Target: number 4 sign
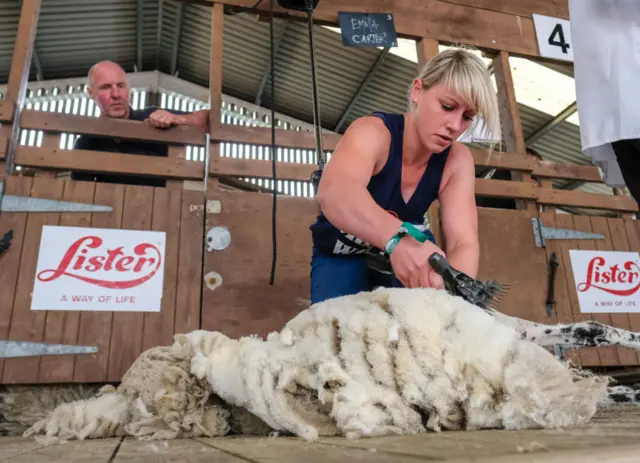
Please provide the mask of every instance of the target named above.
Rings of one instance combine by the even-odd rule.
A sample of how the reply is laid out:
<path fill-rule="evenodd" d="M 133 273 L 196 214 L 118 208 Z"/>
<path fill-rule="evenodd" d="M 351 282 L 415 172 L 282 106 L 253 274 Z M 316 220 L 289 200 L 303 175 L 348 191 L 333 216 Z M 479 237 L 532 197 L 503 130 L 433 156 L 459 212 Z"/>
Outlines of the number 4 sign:
<path fill-rule="evenodd" d="M 540 56 L 555 59 L 573 62 L 573 52 L 570 29 L 570 22 L 567 20 L 537 14 L 533 14 L 533 17 L 540 54 Z"/>

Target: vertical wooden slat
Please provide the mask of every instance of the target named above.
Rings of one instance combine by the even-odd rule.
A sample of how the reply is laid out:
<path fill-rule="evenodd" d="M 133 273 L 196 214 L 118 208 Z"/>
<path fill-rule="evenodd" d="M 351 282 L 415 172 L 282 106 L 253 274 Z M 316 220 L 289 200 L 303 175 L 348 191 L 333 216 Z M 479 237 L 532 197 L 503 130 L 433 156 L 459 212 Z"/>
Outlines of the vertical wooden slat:
<path fill-rule="evenodd" d="M 17 285 L 9 335 L 9 340 L 16 340 L 36 342 L 43 342 L 46 311 L 31 311 L 31 296 L 33 288 L 42 231 L 43 225 L 58 225 L 60 216 L 59 212 L 28 213 L 20 266 L 20 277 Z M 40 357 L 27 357 L 9 359 L 5 360 L 2 378 L 4 383 L 30 383 L 38 381 Z M 34 178 L 30 197 L 35 197 L 58 200 L 62 199 L 64 181 L 44 178 Z"/>
<path fill-rule="evenodd" d="M 579 249 L 578 240 L 561 240 L 561 248 L 562 254 L 561 258 L 562 266 L 559 270 L 563 269 L 567 284 L 568 293 L 573 320 L 574 322 L 589 320 L 591 317 L 587 314 L 583 314 L 580 312 L 576 289 L 576 284 L 570 257 L 569 250 L 575 249 Z M 602 365 L 597 348 L 581 348 L 574 350 L 567 351 L 567 357 L 574 358 L 574 356 L 579 359 L 578 363 L 582 366 L 598 366 Z M 578 228 L 578 224 L 574 222 L 574 217 L 570 215 L 559 214 L 555 214 L 555 221 L 556 227 L 570 229 L 582 230 L 582 228 Z"/>
<path fill-rule="evenodd" d="M 622 252 L 626 252 L 634 250 L 631 246 L 626 229 L 625 224 L 627 220 L 619 218 L 610 218 L 598 217 L 596 222 L 594 222 L 594 232 L 603 234 L 602 229 L 606 230 L 611 240 L 604 243 L 605 246 L 598 248 Z M 618 351 L 620 359 L 622 365 L 640 365 L 640 353 L 627 348 L 618 347 Z M 626 313 L 611 313 L 611 318 L 614 326 L 628 330 L 634 330 L 631 321 L 631 317 L 637 314 L 630 314 Z M 637 252 L 640 248 L 635 248 Z"/>
<path fill-rule="evenodd" d="M 12 59 L 5 100 L 13 102 L 15 106 L 12 124 L 3 124 L 0 128 L 0 137 L 9 137 L 9 156 L 13 152 L 19 141 L 19 133 L 18 124 L 26 93 L 37 27 L 42 0 L 23 0 L 21 10 L 16 39 Z M 8 169 L 14 169 L 7 158 Z"/>
<path fill-rule="evenodd" d="M 211 9 L 210 63 L 209 76 L 210 100 L 209 123 L 209 127 L 218 127 L 221 121 L 222 90 L 223 70 L 223 57 L 224 11 L 224 5 L 216 3 Z M 220 156 L 220 143 L 210 143 L 210 156 L 211 160 L 210 165 Z M 209 179 L 210 186 L 214 188 L 218 185 L 218 178 Z"/>
<path fill-rule="evenodd" d="M 620 363 L 619 357 L 616 349 L 612 347 L 601 347 L 597 349 L 601 362 L 601 366 L 612 366 L 619 365 Z M 575 229 L 578 230 L 592 233 L 593 229 L 589 216 L 574 216 Z M 585 313 L 587 314 L 582 314 L 583 320 L 587 320 L 592 319 L 608 325 L 612 324 L 610 315 L 606 313 Z M 587 250 L 596 250 L 598 245 L 597 242 L 601 240 L 578 240 L 578 249 Z M 608 240 L 608 232 L 604 235 Z"/>
<path fill-rule="evenodd" d="M 525 155 L 526 146 L 515 93 L 515 89 L 509 61 L 509 55 L 506 51 L 501 51 L 493 58 L 493 63 L 497 89 L 501 123 L 503 127 L 503 133 L 507 151 Z M 533 214 L 537 214 L 536 204 L 531 201 L 516 200 L 517 209 L 524 209 Z M 531 181 L 531 175 L 512 171 L 512 179 L 518 181 Z"/>
<path fill-rule="evenodd" d="M 627 236 L 630 251 L 640 251 L 640 220 L 625 220 L 623 221 Z M 632 331 L 636 332 L 640 332 L 640 313 L 630 313 L 629 317 Z M 637 356 L 640 362 L 640 352 L 637 352 Z M 640 307 L 635 307 L 634 310 L 640 310 Z"/>
<path fill-rule="evenodd" d="M 78 355 L 75 362 L 74 375 L 74 382 L 103 382 L 107 380 L 107 373 L 109 362 L 109 349 L 111 337 L 113 313 L 109 312 L 87 312 L 80 313 L 80 318 L 78 338 L 78 344 L 96 346 L 98 350 L 97 354 Z M 117 229 L 121 228 L 124 205 L 124 198 L 125 186 L 116 184 L 96 183 L 95 187 L 94 204 L 111 206 L 113 210 L 109 212 L 92 212 L 91 223 L 92 228 L 110 228 Z"/>
<path fill-rule="evenodd" d="M 160 313 L 145 313 L 144 320 L 143 351 L 155 346 L 171 344 L 172 340 L 176 308 L 176 293 L 179 249 L 180 239 L 180 219 L 182 203 L 182 190 L 163 188 L 156 188 L 154 192 L 154 202 L 152 224 L 152 231 L 166 231 L 166 239 L 163 293 Z"/>
<path fill-rule="evenodd" d="M 201 192 L 197 191 L 183 190 L 181 209 L 181 215 L 180 238 L 178 262 L 178 276 L 174 333 L 185 333 L 199 328 L 201 320 L 202 274 L 202 263 L 204 247 L 204 208 L 196 207 L 203 205 L 203 197 Z"/>
<path fill-rule="evenodd" d="M 115 312 L 113 317 L 111 341 L 109 347 L 109 366 L 107 376 L 107 381 L 119 381 L 124 374 L 142 351 L 144 312 Z M 150 230 L 152 221 L 153 201 L 153 188 L 140 186 L 129 185 L 125 186 L 125 198 L 122 221 L 122 229 L 135 230 Z"/>
<path fill-rule="evenodd" d="M 619 230 L 616 230 L 616 239 L 615 243 L 606 217 L 596 217 L 594 216 L 590 218 L 593 232 L 604 235 L 604 239 L 594 240 L 595 246 L 593 249 L 605 251 L 620 250 L 617 246 L 626 247 L 626 233 L 624 237 L 620 236 Z M 607 313 L 597 315 L 604 320 L 609 320 L 609 324 L 626 330 L 630 330 L 630 323 L 627 314 L 623 313 Z M 635 365 L 637 360 L 634 352 L 615 346 L 617 347 L 608 347 L 605 349 L 615 350 L 620 365 Z M 613 226 L 615 231 L 616 225 Z"/>
<path fill-rule="evenodd" d="M 22 270 L 20 266 L 25 235 L 27 212 L 19 212 L 11 213 L 5 212 L 0 215 L 0 236 L 13 229 L 13 239 L 10 247 L 0 258 L 0 339 L 8 339 L 18 278 Z M 6 195 L 30 196 L 33 178 L 9 177 L 6 184 Z M 4 360 L 0 359 L 0 376 L 4 365 Z"/>
<path fill-rule="evenodd" d="M 553 315 L 547 323 L 558 323 L 562 324 L 573 323 L 576 319 L 572 310 L 571 285 L 573 281 L 572 276 L 571 265 L 568 252 L 569 247 L 566 240 L 548 240 L 546 243 L 547 259 L 549 260 L 554 251 L 556 254 L 558 265 L 556 271 L 555 288 L 554 293 L 556 302 L 553 311 Z M 551 227 L 557 227 L 561 228 L 561 223 L 560 216 L 552 212 L 543 212 L 540 217 L 545 225 Z M 564 353 L 567 359 L 576 364 L 581 363 L 579 350 L 568 350 Z M 548 285 L 545 289 L 545 294 L 548 294 Z M 594 353 L 595 358 L 599 360 L 599 357 Z M 570 218 L 566 218 L 571 222 Z"/>
<path fill-rule="evenodd" d="M 426 38 L 422 38 L 416 42 L 416 46 L 419 72 L 422 67 L 424 66 L 427 61 L 437 55 L 439 51 L 439 43 L 437 40 Z"/>
<path fill-rule="evenodd" d="M 57 343 L 73 345 L 77 344 L 80 315 L 79 311 L 48 311 L 46 315 L 44 342 L 49 343 Z M 68 382 L 73 380 L 75 359 L 75 355 L 58 355 L 54 356 L 42 356 L 40 361 L 39 382 Z M 91 182 L 85 182 L 65 181 L 63 200 L 90 204 L 94 201 L 95 184 Z M 60 226 L 90 227 L 91 223 L 91 212 L 68 212 L 60 214 Z"/>

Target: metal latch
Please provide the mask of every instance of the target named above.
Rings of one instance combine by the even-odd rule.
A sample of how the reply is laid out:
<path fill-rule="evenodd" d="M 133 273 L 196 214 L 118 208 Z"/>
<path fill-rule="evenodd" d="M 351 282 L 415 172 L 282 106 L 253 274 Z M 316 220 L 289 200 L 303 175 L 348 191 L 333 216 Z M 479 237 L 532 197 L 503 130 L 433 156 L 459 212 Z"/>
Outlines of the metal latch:
<path fill-rule="evenodd" d="M 579 240 L 584 239 L 604 239 L 605 235 L 569 229 L 564 229 L 544 226 L 542 222 L 539 218 L 532 218 L 534 239 L 537 247 L 545 247 L 546 243 L 545 240 L 550 239 L 575 239 Z"/>
<path fill-rule="evenodd" d="M 112 206 L 107 206 L 55 200 L 28 197 L 7 195 L 2 196 L 4 185 L 0 181 L 0 198 L 3 198 L 0 202 L 0 211 L 7 212 L 109 212 L 113 210 Z"/>
<path fill-rule="evenodd" d="M 13 341 L 5 340 L 0 342 L 0 358 L 28 357 L 46 355 L 60 355 L 77 354 L 94 353 L 98 351 L 98 348 L 93 346 L 66 345 L 62 344 L 50 344 L 22 341 Z"/>

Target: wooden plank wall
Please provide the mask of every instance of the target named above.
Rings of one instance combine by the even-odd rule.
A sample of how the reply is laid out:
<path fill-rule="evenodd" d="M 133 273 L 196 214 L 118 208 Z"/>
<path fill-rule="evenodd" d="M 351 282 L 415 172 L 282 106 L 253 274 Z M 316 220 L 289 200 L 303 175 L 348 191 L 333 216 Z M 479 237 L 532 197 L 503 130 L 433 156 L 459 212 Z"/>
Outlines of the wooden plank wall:
<path fill-rule="evenodd" d="M 87 345 L 96 345 L 99 353 L 88 355 L 47 356 L 0 360 L 1 380 L 3 384 L 22 383 L 87 382 L 117 381 L 143 350 L 153 346 L 171 343 L 173 334 L 200 328 L 203 213 L 203 192 L 172 188 L 160 188 L 111 184 L 99 184 L 47 178 L 26 178 L 11 176 L 7 185 L 7 194 L 53 199 L 61 199 L 113 206 L 113 212 L 77 213 L 3 213 L 0 217 L 0 230 L 14 229 L 14 239 L 10 249 L 3 255 L 0 276 L 0 339 Z M 30 311 L 30 305 L 42 225 L 59 225 L 163 231 L 167 232 L 164 287 L 161 313 L 78 312 L 74 311 Z"/>
<path fill-rule="evenodd" d="M 595 240 L 548 240 L 546 247 L 547 259 L 555 252 L 559 263 L 555 288 L 556 304 L 552 318 L 546 323 L 571 323 L 579 321 L 593 320 L 636 332 L 640 332 L 640 314 L 626 313 L 608 313 L 594 314 L 582 313 L 579 308 L 577 291 L 575 287 L 578 283 L 574 277 L 569 254 L 570 249 L 583 250 L 621 251 L 640 250 L 640 222 L 636 220 L 590 216 L 581 216 L 543 212 L 540 217 L 546 225 L 551 227 L 566 228 L 602 234 L 606 238 Z M 640 364 L 640 353 L 621 347 L 604 347 L 600 348 L 586 348 L 567 351 L 567 357 L 579 365 L 592 367 L 601 366 L 628 366 Z"/>

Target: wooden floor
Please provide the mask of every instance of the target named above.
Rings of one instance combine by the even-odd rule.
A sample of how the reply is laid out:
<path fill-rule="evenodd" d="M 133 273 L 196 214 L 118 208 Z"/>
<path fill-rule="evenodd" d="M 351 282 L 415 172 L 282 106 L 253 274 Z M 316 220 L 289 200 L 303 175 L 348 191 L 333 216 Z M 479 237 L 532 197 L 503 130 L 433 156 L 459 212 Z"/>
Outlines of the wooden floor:
<path fill-rule="evenodd" d="M 640 461 L 640 407 L 616 409 L 596 416 L 589 425 L 571 430 L 488 431 L 431 433 L 414 436 L 387 437 L 349 441 L 343 438 L 325 438 L 312 444 L 288 437 L 260 438 L 231 437 L 144 442 L 131 439 L 111 439 L 84 441 L 44 447 L 29 439 L 13 437 L 0 437 L 0 460 L 15 463 L 143 462 L 148 463 L 180 462 L 187 463 L 240 463 L 245 462 L 270 463 L 347 461 L 378 462 L 384 463 L 397 462 L 407 463 L 430 462 L 530 463 L 535 462 L 556 463 L 578 462 L 583 463 L 636 463 Z"/>

